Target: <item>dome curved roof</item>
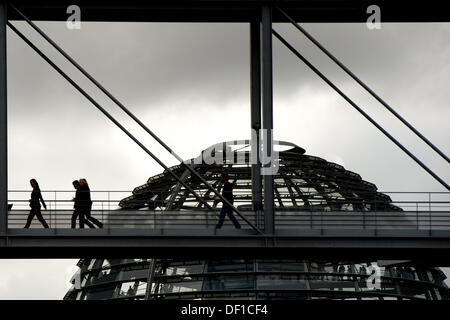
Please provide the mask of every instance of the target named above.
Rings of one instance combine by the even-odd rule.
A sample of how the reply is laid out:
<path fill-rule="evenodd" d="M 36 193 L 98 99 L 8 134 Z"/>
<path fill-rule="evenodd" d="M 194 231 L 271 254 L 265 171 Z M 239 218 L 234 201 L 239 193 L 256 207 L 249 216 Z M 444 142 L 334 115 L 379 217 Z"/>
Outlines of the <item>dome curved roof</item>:
<path fill-rule="evenodd" d="M 305 154 L 305 150 L 294 144 L 280 141 L 275 143 L 280 150 L 275 149 L 278 163 L 278 171 L 274 176 L 274 197 L 276 210 L 355 211 L 400 211 L 401 209 L 393 205 L 389 196 L 377 191 L 376 185 L 362 179 L 360 175 L 346 169 L 341 165 L 327 161 L 321 158 Z M 251 159 L 249 140 L 224 142 L 214 145 L 202 151 L 202 156 L 185 161 L 213 186 L 217 189 L 221 188 L 220 174 L 224 173 L 228 174 L 230 182 L 234 184 L 234 205 L 241 210 L 252 210 Z M 132 195 L 120 201 L 119 205 L 122 209 L 177 210 L 200 210 L 206 206 L 199 201 L 165 170 L 160 174 L 150 177 L 145 184 L 137 187 L 133 190 Z M 220 203 L 202 182 L 181 164 L 169 168 L 175 173 L 214 208 Z"/>

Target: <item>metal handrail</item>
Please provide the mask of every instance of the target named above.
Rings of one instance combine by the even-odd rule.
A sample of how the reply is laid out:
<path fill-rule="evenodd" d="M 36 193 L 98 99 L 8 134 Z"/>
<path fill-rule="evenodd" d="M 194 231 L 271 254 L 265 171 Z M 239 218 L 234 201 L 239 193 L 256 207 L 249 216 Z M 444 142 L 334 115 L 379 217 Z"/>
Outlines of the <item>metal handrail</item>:
<path fill-rule="evenodd" d="M 310 211 L 275 211 L 275 224 L 276 230 L 322 230 L 331 229 L 374 230 L 450 230 L 450 203 L 446 210 L 432 211 L 423 210 L 396 212 L 381 212 L 367 211 L 363 212 L 341 211 L 332 212 L 322 211 L 318 212 Z M 216 223 L 218 211 L 194 211 L 195 207 L 193 211 L 169 211 L 111 210 L 92 210 L 91 216 L 103 222 L 105 228 L 172 229 L 213 229 Z M 73 210 L 69 209 L 59 210 L 42 210 L 42 214 L 52 228 L 60 229 L 70 228 Z M 29 210 L 13 210 L 9 212 L 9 228 L 22 228 L 25 224 Z M 251 222 L 255 219 L 254 213 L 251 211 L 244 213 Z M 36 219 L 30 227 L 42 228 Z M 232 227 L 231 221 L 225 220 L 224 228 Z M 48 219 L 50 214 L 54 217 L 52 221 Z M 242 229 L 249 229 L 245 224 Z"/>

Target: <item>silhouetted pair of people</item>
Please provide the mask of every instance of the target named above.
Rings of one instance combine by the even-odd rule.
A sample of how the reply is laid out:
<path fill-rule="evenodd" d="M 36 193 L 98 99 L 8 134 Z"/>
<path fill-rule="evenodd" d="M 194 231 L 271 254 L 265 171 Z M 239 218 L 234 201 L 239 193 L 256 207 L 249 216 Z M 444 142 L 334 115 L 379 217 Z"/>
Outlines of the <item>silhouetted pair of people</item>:
<path fill-rule="evenodd" d="M 79 227 L 84 229 L 84 224 L 88 225 L 91 228 L 95 228 L 94 224 L 99 228 L 103 227 L 102 223 L 93 217 L 91 216 L 92 202 L 90 194 L 90 189 L 86 179 L 82 179 L 78 180 L 74 180 L 72 183 L 75 189 L 76 189 L 75 198 L 73 198 L 74 204 L 74 211 L 71 220 L 71 228 L 75 228 L 77 217 L 79 220 Z"/>
<path fill-rule="evenodd" d="M 240 229 L 241 227 L 239 223 L 235 217 L 233 213 L 233 210 L 231 206 L 224 202 L 222 208 L 220 212 L 219 220 L 216 226 L 216 229 L 220 229 L 222 226 L 224 222 L 225 214 L 228 214 L 227 215 L 237 229 Z M 224 173 L 221 176 L 221 180 L 223 184 L 222 189 L 222 196 L 231 203 L 232 205 L 234 201 L 233 196 L 233 184 L 231 184 L 228 180 L 228 174 Z"/>
<path fill-rule="evenodd" d="M 47 223 L 43 217 L 41 213 L 41 202 L 46 211 L 47 207 L 41 193 L 40 188 L 38 183 L 35 179 L 31 179 L 30 182 L 31 187 L 33 188 L 29 202 L 31 204 L 29 204 L 31 209 L 27 219 L 26 226 L 25 224 L 24 228 L 29 228 L 35 215 L 44 227 L 45 228 L 49 228 L 48 224 Z"/>

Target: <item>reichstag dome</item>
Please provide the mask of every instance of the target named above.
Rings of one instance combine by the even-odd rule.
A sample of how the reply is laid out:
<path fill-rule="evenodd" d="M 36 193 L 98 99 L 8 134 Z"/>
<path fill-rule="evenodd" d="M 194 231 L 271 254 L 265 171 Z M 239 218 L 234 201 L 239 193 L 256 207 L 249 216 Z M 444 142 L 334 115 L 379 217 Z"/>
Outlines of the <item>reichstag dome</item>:
<path fill-rule="evenodd" d="M 278 151 L 278 171 L 274 178 L 274 185 L 275 207 L 281 210 L 307 210 L 320 211 L 341 210 L 345 211 L 360 210 L 366 211 L 381 210 L 400 210 L 391 204 L 389 196 L 377 192 L 377 187 L 372 183 L 362 180 L 359 174 L 346 170 L 342 166 L 335 163 L 328 162 L 322 158 L 306 155 L 304 149 L 288 142 L 278 142 L 279 147 L 289 148 L 283 151 Z M 210 147 L 202 152 L 202 164 L 194 159 L 188 160 L 199 174 L 203 177 L 213 186 L 217 188 L 221 188 L 220 174 L 226 172 L 233 184 L 234 204 L 241 210 L 252 209 L 252 194 L 250 162 L 250 152 L 244 149 L 250 147 L 244 143 L 238 144 L 237 140 L 218 144 Z M 148 179 L 147 183 L 134 189 L 133 194 L 120 202 L 120 207 L 126 209 L 135 209 L 190 210 L 205 207 L 196 198 L 183 187 L 168 173 L 164 172 Z M 182 165 L 178 165 L 170 168 L 174 173 L 183 178 L 188 185 L 199 194 L 214 208 L 220 203 L 200 180 Z M 217 161 L 207 164 L 212 157 Z"/>

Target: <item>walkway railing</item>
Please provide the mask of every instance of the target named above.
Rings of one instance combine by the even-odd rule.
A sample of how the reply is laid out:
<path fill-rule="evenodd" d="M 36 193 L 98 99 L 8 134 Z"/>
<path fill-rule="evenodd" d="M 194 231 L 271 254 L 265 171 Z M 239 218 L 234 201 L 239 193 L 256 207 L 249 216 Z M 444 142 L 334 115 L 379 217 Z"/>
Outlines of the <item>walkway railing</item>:
<path fill-rule="evenodd" d="M 428 230 L 450 230 L 450 192 L 383 192 L 391 197 L 393 206 L 387 208 L 383 206 L 376 210 L 367 211 L 364 207 L 350 204 L 342 205 L 339 209 L 328 207 L 320 197 L 310 199 L 308 207 L 296 207 L 285 205 L 284 209 L 276 208 L 275 215 L 275 225 L 277 230 L 284 229 L 294 230 L 319 229 L 323 230 L 330 229 L 379 230 L 383 229 Z M 93 202 L 91 216 L 104 223 L 104 228 L 172 229 L 213 229 L 217 222 L 221 204 L 214 210 L 195 207 L 195 203 L 185 203 L 181 209 L 164 211 L 167 200 L 160 200 L 154 203 L 156 210 L 124 210 L 119 207 L 119 201 L 129 195 L 131 191 L 90 191 Z M 41 209 L 42 215 L 51 228 L 58 229 L 71 228 L 71 220 L 73 212 L 73 191 L 45 191 L 41 192 L 47 205 L 47 210 Z M 8 228 L 24 228 L 29 212 L 29 199 L 30 191 L 11 190 L 9 194 L 9 203 L 14 205 L 8 215 Z M 249 221 L 256 223 L 255 212 L 251 211 L 250 201 L 237 192 L 235 194 L 235 204 Z M 38 219 L 34 218 L 31 228 L 43 228 Z M 223 228 L 234 228 L 227 217 Z M 251 228 L 241 221 L 242 228 Z M 79 228 L 78 219 L 75 228 Z M 392 210 L 396 207 L 401 209 Z"/>

